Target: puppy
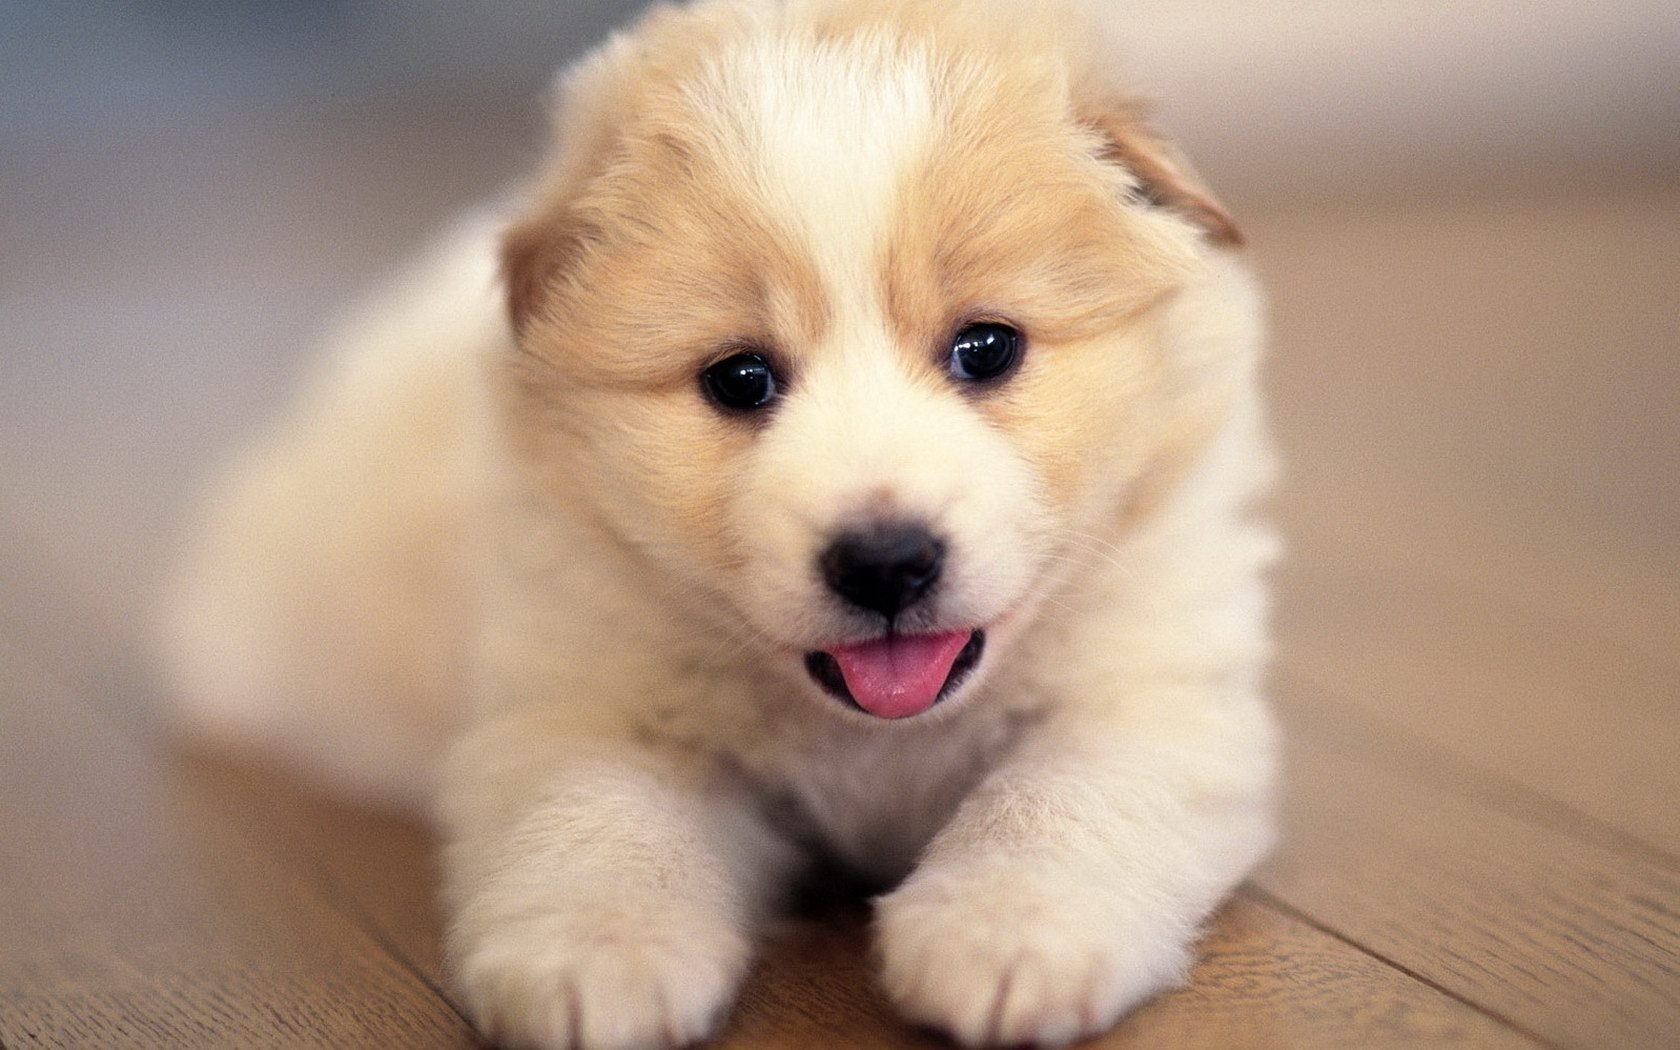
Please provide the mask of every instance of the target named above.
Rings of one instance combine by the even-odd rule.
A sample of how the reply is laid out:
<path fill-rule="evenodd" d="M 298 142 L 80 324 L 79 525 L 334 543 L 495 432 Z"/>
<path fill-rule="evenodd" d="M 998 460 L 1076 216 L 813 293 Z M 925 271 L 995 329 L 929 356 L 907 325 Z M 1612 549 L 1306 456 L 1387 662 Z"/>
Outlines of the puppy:
<path fill-rule="evenodd" d="M 1096 1032 L 1186 973 L 1199 924 L 1269 847 L 1274 728 L 1260 693 L 1271 533 L 1248 510 L 1271 472 L 1257 392 L 1259 302 L 1231 220 L 1110 74 L 1101 21 L 1047 5 L 918 0 L 708 0 L 653 11 L 562 79 L 555 151 L 511 218 L 472 221 L 357 320 L 293 414 L 212 493 L 194 553 L 173 598 L 170 640 L 188 722 L 203 734 L 274 749 L 363 794 L 435 804 L 444 834 L 448 956 L 457 991 L 484 1030 L 522 1047 L 631 1047 L 701 1040 L 721 1022 L 780 892 L 818 855 L 885 889 L 875 904 L 881 982 L 903 1013 L 970 1044 L 1061 1043 Z"/>

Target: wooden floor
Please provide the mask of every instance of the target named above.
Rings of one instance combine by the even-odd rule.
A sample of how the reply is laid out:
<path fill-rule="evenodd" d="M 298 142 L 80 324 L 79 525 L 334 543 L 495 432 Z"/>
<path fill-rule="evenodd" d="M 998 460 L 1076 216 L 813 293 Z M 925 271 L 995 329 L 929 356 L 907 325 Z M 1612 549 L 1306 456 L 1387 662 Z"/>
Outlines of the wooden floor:
<path fill-rule="evenodd" d="M 1238 202 L 1275 299 L 1274 406 L 1291 470 L 1277 504 L 1292 550 L 1278 577 L 1280 650 L 1273 685 L 1289 738 L 1284 844 L 1213 921 L 1192 983 L 1133 1014 L 1099 1047 L 1680 1046 L 1680 291 L 1680 183 L 1629 185 L 1451 198 Z M 173 754 L 157 730 L 142 627 L 171 520 L 193 475 L 279 394 L 324 311 L 407 249 L 431 217 L 517 165 L 522 129 L 457 114 L 449 125 L 472 146 L 436 163 L 420 125 L 391 114 L 375 122 L 300 121 L 258 137 L 235 130 L 181 142 L 112 143 L 9 163 L 11 203 L 0 214 L 0 655 L 0 1045 L 21 1046 L 460 1046 L 475 1042 L 441 976 L 431 842 L 419 827 L 315 800 L 272 773 Z M 897 1021 L 871 984 L 861 907 L 789 928 L 767 949 L 719 1046 L 943 1046 Z"/>

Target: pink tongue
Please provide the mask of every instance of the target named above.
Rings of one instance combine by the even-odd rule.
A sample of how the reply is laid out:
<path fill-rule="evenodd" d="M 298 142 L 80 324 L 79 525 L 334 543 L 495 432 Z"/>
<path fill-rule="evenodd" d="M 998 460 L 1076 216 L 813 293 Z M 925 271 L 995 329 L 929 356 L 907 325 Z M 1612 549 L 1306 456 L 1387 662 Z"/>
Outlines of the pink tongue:
<path fill-rule="evenodd" d="M 879 717 L 893 719 L 919 714 L 931 707 L 949 675 L 953 663 L 973 634 L 969 630 L 926 636 L 892 636 L 861 644 L 836 648 L 828 651 L 835 659 L 853 699 L 866 711 Z"/>

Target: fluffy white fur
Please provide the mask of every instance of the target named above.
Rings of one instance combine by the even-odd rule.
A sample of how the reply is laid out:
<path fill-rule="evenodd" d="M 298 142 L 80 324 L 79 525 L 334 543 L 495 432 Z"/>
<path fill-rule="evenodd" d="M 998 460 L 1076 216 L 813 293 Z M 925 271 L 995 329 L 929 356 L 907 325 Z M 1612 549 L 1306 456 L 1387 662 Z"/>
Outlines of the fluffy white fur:
<path fill-rule="evenodd" d="M 561 148 L 539 193 L 564 197 L 634 161 L 613 149 L 646 63 L 678 29 L 707 49 L 692 70 L 668 74 L 688 112 L 708 117 L 725 178 L 815 271 L 829 321 L 798 354 L 797 386 L 757 433 L 724 432 L 690 380 L 653 395 L 587 388 L 549 415 L 510 407 L 498 370 L 563 320 L 547 316 L 514 334 L 496 280 L 498 222 L 471 222 L 350 326 L 294 413 L 214 491 L 167 621 L 188 724 L 219 739 L 275 749 L 351 790 L 389 801 L 435 800 L 446 839 L 448 954 L 457 989 L 484 1028 L 521 1047 L 638 1047 L 693 1041 L 715 1029 L 749 963 L 755 936 L 813 845 L 892 889 L 877 901 L 881 981 L 905 1013 L 972 1044 L 1067 1041 L 1096 1031 L 1186 973 L 1198 926 L 1269 846 L 1274 729 L 1259 690 L 1266 645 L 1263 569 L 1275 545 L 1247 508 L 1271 474 L 1254 379 L 1261 337 L 1257 296 L 1242 260 L 1169 211 L 1120 198 L 1137 172 L 1112 171 L 1116 213 L 1169 290 L 1077 344 L 1123 373 L 1131 360 L 1167 361 L 1149 406 L 1085 404 L 1078 389 L 1023 394 L 1027 423 L 983 416 L 972 399 L 908 370 L 874 271 L 894 230 L 892 203 L 934 142 L 953 95 L 952 70 L 893 21 L 973 31 L 952 4 L 723 2 L 665 15 L 580 66 L 562 109 Z M 844 708 L 805 678 L 799 654 L 866 631 L 823 599 L 809 564 L 835 524 L 881 504 L 931 518 L 952 540 L 951 580 L 922 627 L 988 626 L 986 657 L 962 690 L 924 715 L 890 724 Z M 842 8 L 881 9 L 881 25 L 819 44 L 805 28 Z M 1112 447 L 1066 447 L 1093 426 L 1120 428 L 1151 413 L 1177 421 L 1146 438 L 1116 429 Z M 694 494 L 682 472 L 728 471 L 726 484 Z M 1143 463 L 1166 445 L 1190 450 L 1177 470 Z M 853 144 L 843 169 L 820 161 L 834 142 Z M 1082 75 L 1072 59 L 1051 81 L 1075 92 Z"/>

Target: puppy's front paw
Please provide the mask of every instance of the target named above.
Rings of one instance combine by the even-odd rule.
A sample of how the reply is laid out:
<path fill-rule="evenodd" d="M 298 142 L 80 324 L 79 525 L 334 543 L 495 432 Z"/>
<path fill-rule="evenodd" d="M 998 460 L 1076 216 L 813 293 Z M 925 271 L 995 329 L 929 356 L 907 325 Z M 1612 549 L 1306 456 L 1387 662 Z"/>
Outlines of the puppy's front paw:
<path fill-rule="evenodd" d="M 1141 915 L 1133 900 L 1100 883 L 1083 886 L 1077 878 L 1032 876 L 998 867 L 969 872 L 923 871 L 878 903 L 877 932 L 884 989 L 909 1018 L 940 1028 L 970 1046 L 1009 1044 L 1059 1045 L 1107 1029 L 1124 1012 L 1156 992 L 1181 981 L 1190 961 L 1186 925 L 1161 916 Z"/>
<path fill-rule="evenodd" d="M 750 947 L 745 936 L 725 921 L 665 905 L 537 912 L 518 917 L 505 917 L 475 938 L 456 929 L 456 980 L 473 1018 L 485 1033 L 505 1046 L 546 1050 L 614 1050 L 683 1046 L 703 1039 L 714 1030 L 730 1004 L 748 961 Z"/>

